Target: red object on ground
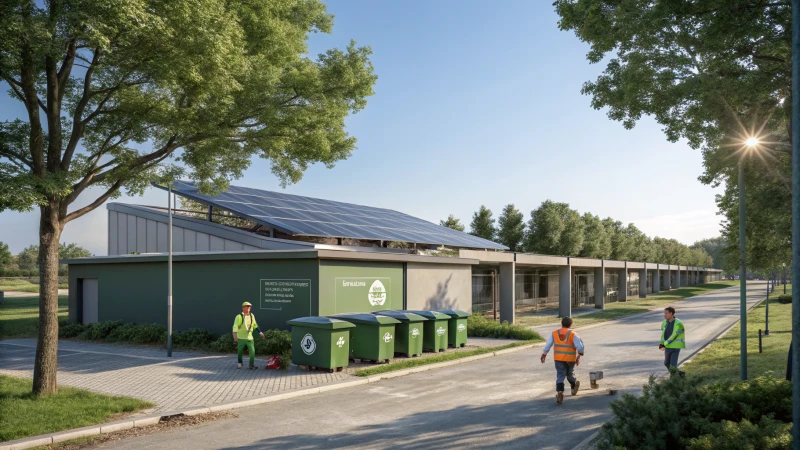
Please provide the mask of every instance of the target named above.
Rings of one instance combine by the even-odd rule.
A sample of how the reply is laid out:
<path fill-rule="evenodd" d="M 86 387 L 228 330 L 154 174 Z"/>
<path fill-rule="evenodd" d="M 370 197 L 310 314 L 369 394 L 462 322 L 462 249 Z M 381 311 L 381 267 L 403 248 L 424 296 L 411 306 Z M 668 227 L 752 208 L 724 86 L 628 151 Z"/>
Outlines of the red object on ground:
<path fill-rule="evenodd" d="M 280 367 L 280 358 L 277 356 L 273 356 L 268 359 L 265 366 L 265 369 L 279 369 Z"/>

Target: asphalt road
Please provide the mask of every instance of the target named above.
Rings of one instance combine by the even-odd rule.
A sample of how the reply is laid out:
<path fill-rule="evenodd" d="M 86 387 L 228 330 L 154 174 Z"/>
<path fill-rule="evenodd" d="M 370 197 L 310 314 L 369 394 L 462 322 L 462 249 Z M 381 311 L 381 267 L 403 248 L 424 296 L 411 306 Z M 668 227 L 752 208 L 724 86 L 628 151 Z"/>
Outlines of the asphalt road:
<path fill-rule="evenodd" d="M 284 448 L 302 449 L 359 448 L 380 449 L 481 448 L 572 449 L 611 417 L 609 403 L 625 392 L 637 393 L 650 374 L 664 374 L 662 353 L 658 349 L 662 311 L 653 312 L 579 331 L 586 345 L 586 354 L 576 372 L 583 385 L 578 397 L 567 396 L 562 406 L 554 404 L 555 374 L 551 354 L 544 365 L 539 362 L 541 349 L 537 348 L 465 364 L 388 380 L 377 383 L 238 410 L 239 418 L 216 421 L 194 427 L 111 442 L 101 447 L 119 449 L 162 448 L 171 450 L 190 449 L 239 449 Z M 734 287 L 686 300 L 676 305 L 677 315 L 686 325 L 688 346 L 681 354 L 682 361 L 738 319 L 739 287 Z M 750 282 L 747 301 L 751 306 L 765 295 L 765 282 Z M 604 370 L 605 377 L 599 390 L 589 390 L 589 370 Z M 620 390 L 616 396 L 607 395 L 607 387 Z"/>

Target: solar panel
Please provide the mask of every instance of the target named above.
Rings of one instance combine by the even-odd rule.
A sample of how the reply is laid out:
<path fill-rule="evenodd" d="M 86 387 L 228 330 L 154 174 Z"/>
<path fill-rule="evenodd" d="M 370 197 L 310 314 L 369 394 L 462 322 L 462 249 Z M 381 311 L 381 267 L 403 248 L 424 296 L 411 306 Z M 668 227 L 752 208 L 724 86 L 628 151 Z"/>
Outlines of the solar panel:
<path fill-rule="evenodd" d="M 228 190 L 216 196 L 201 194 L 194 182 L 177 181 L 172 184 L 174 193 L 230 212 L 238 216 L 292 235 L 395 241 L 473 248 L 507 250 L 508 248 L 498 243 L 445 227 L 392 210 L 301 196 L 237 186 L 230 186 Z M 165 190 L 164 186 L 155 186 Z"/>

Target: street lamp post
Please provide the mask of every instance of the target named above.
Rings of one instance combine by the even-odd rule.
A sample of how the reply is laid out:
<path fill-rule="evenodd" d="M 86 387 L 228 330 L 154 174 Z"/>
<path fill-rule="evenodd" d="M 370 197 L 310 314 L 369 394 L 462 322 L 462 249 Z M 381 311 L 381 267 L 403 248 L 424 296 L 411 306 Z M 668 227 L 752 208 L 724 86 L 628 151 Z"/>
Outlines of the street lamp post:
<path fill-rule="evenodd" d="M 172 322 L 172 269 L 173 249 L 172 240 L 173 235 L 172 212 L 173 205 L 172 190 L 172 183 L 170 182 L 168 186 L 168 212 L 169 220 L 168 243 L 168 324 L 167 353 L 168 358 L 172 356 L 173 343 Z"/>
<path fill-rule="evenodd" d="M 747 380 L 747 331 L 746 327 L 747 323 L 746 286 L 746 259 L 745 236 L 745 206 L 744 183 L 744 175 L 743 160 L 740 158 L 738 170 L 739 220 L 740 260 L 740 380 Z M 755 147 L 759 142 L 754 138 L 749 138 L 746 142 L 747 147 Z"/>

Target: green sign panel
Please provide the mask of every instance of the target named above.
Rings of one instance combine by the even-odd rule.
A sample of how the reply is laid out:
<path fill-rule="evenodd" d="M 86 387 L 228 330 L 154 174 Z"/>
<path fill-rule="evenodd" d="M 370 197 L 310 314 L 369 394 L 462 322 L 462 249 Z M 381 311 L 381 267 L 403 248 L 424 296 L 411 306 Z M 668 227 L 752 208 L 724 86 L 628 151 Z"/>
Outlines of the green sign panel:
<path fill-rule="evenodd" d="M 309 314 L 310 316 L 311 279 L 260 279 L 260 309 L 265 310 L 281 311 L 296 308 L 301 305 L 309 304 Z"/>
<path fill-rule="evenodd" d="M 392 296 L 392 278 L 388 277 L 335 277 L 335 307 L 336 311 L 343 311 L 343 307 L 353 309 L 351 312 L 362 311 L 372 311 L 386 309 L 393 309 Z"/>

